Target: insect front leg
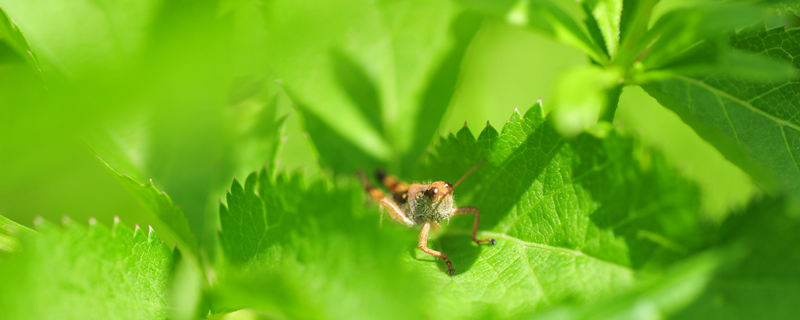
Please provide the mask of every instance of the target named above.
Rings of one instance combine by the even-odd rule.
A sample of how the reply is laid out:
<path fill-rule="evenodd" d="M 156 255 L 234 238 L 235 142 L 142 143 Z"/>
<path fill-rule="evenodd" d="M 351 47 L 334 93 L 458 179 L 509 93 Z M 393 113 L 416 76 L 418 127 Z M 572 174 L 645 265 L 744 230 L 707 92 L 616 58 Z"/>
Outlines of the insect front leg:
<path fill-rule="evenodd" d="M 381 207 L 388 210 L 393 219 L 410 227 L 415 225 L 414 221 L 407 217 L 406 215 L 393 200 L 385 196 L 382 191 L 374 187 L 365 176 L 363 172 L 359 171 L 358 174 L 361 179 L 367 194 L 375 201 L 379 203 Z"/>
<path fill-rule="evenodd" d="M 427 221 L 422 227 L 419 237 L 418 247 L 424 252 L 433 256 L 443 259 L 448 267 L 448 271 L 451 276 L 455 274 L 455 271 L 449 258 L 444 253 L 437 251 L 431 249 L 427 247 L 427 243 L 429 234 L 431 227 L 431 223 Z"/>
<path fill-rule="evenodd" d="M 473 241 L 479 245 L 484 242 L 488 242 L 490 245 L 494 245 L 497 242 L 492 238 L 477 239 L 476 235 L 478 227 L 480 214 L 478 209 L 475 207 L 461 207 L 455 209 L 452 214 L 452 216 L 459 215 L 470 214 L 474 214 L 475 218 L 472 232 L 471 236 Z"/>

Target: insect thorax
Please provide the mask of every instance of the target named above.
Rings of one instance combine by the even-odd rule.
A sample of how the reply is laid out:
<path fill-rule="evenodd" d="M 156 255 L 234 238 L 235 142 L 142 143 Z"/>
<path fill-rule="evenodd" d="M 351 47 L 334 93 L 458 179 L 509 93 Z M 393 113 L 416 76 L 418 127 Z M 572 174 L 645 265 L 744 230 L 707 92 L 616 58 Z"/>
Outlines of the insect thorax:
<path fill-rule="evenodd" d="M 412 220 L 419 224 L 427 222 L 438 222 L 448 219 L 454 209 L 454 201 L 452 195 L 448 195 L 438 202 L 434 202 L 431 198 L 422 195 L 408 199 L 408 212 L 407 213 Z"/>

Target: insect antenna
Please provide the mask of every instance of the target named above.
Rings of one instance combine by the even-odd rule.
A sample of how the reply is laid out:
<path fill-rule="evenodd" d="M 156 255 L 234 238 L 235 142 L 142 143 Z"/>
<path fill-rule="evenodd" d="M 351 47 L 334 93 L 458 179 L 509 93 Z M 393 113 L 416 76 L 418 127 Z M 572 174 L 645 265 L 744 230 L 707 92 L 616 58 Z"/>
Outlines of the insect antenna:
<path fill-rule="evenodd" d="M 453 190 L 454 189 L 470 175 L 483 164 L 485 163 L 487 159 L 483 157 L 483 159 L 468 170 L 453 186 Z"/>

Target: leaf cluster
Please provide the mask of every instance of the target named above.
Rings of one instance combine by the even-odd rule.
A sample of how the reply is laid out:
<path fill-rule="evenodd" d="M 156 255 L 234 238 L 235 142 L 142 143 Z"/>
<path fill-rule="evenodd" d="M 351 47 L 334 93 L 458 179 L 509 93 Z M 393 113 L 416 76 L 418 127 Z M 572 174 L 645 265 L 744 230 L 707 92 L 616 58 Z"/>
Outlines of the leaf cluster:
<path fill-rule="evenodd" d="M 546 0 L 373 1 L 309 2 L 241 0 L 189 4 L 157 0 L 120 3 L 6 0 L 0 12 L 0 62 L 17 81 L 1 81 L 0 99 L 19 106 L 12 115 L 28 120 L 39 115 L 23 106 L 72 106 L 72 112 L 99 113 L 84 119 L 52 109 L 56 114 L 36 126 L 85 126 L 79 134 L 109 173 L 142 205 L 136 218 L 153 226 L 128 228 L 117 217 L 109 228 L 92 218 L 87 225 L 66 219 L 59 226 L 39 219 L 32 230 L 0 215 L 0 319 L 128 318 L 135 319 L 335 318 L 712 318 L 746 317 L 793 318 L 800 291 L 797 250 L 800 179 L 800 107 L 797 103 L 800 35 L 794 27 L 798 6 L 784 1 L 726 1 L 588 0 L 565 2 Z M 499 21 L 534 30 L 583 52 L 589 63 L 562 73 L 546 110 L 540 100 L 523 112 L 515 110 L 503 126 L 487 125 L 476 135 L 467 126 L 446 136 L 437 133 L 454 99 L 470 44 L 485 24 Z M 715 224 L 705 219 L 701 190 L 672 167 L 666 158 L 612 123 L 625 86 L 640 86 L 752 178 L 764 193 Z M 472 220 L 456 217 L 432 236 L 430 246 L 449 254 L 458 273 L 450 277 L 443 262 L 416 249 L 417 230 L 382 222 L 382 212 L 368 200 L 352 171 L 385 168 L 407 181 L 455 180 L 477 163 L 484 163 L 456 191 L 457 204 L 481 209 L 480 235 L 497 239 L 497 246 L 478 246 L 471 242 Z M 58 13 L 69 9 L 86 21 L 82 25 Z M 25 127 L 25 121 L 0 128 L 0 133 Z M 777 11 L 787 24 L 774 27 Z M 309 153 L 296 152 L 308 140 Z M 308 170 L 285 170 L 308 164 Z"/>

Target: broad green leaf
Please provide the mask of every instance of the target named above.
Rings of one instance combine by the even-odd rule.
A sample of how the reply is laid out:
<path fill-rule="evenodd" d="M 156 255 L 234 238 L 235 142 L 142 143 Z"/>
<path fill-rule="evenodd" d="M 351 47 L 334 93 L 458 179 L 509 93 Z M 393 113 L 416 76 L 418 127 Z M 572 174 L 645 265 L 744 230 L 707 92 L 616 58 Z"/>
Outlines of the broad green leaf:
<path fill-rule="evenodd" d="M 142 230 L 137 226 L 133 231 L 116 221 L 111 229 L 91 221 L 88 228 L 77 223 L 66 221 L 63 227 L 44 222 L 33 232 L 22 235 L 19 239 L 21 249 L 0 257 L 0 319 L 155 319 L 164 318 L 168 315 L 167 296 L 168 279 L 172 266 L 173 252 L 151 231 Z"/>
<path fill-rule="evenodd" d="M 448 277 L 443 262 L 416 250 L 416 231 L 393 225 L 377 226 L 376 210 L 364 211 L 365 196 L 359 186 L 341 180 L 331 186 L 320 183 L 304 186 L 301 177 L 280 176 L 273 182 L 264 173 L 249 175 L 243 186 L 235 181 L 224 205 L 220 209 L 220 239 L 228 266 L 220 278 L 220 285 L 211 290 L 216 313 L 251 308 L 292 318 L 362 317 L 405 317 L 424 314 L 430 317 L 473 318 L 511 317 L 570 302 L 587 302 L 634 286 L 637 271 L 657 269 L 690 253 L 701 241 L 696 189 L 665 166 L 661 158 L 635 147 L 631 140 L 613 133 L 603 140 L 585 134 L 566 142 L 543 116 L 541 106 L 535 106 L 523 116 L 515 113 L 500 133 L 488 126 L 476 140 L 467 128 L 441 142 L 422 169 L 413 176 L 421 180 L 440 179 L 453 181 L 484 157 L 488 161 L 455 191 L 459 205 L 474 205 L 481 209 L 480 235 L 497 238 L 497 245 L 477 247 L 469 240 L 473 218 L 455 216 L 439 235 L 433 237 L 429 245 L 450 255 L 458 274 Z M 402 311 L 387 302 L 395 301 L 397 295 L 405 297 Z M 356 309 L 351 301 L 369 297 Z"/>
<path fill-rule="evenodd" d="M 508 314 L 512 312 L 530 311 L 567 302 L 587 302 L 632 286 L 637 270 L 657 268 L 686 254 L 700 243 L 697 194 L 693 186 L 677 176 L 665 166 L 661 158 L 635 148 L 630 140 L 613 133 L 603 140 L 585 134 L 566 142 L 542 115 L 541 106 L 534 106 L 523 116 L 515 113 L 499 135 L 488 126 L 476 140 L 466 128 L 440 143 L 425 170 L 417 174 L 418 178 L 454 181 L 484 157 L 488 160 L 456 190 L 457 204 L 477 206 L 482 212 L 480 226 L 483 236 L 495 237 L 499 242 L 496 248 L 484 247 L 479 250 L 469 245 L 470 219 L 453 219 L 439 243 L 444 252 L 449 252 L 457 270 L 467 269 L 450 282 L 444 272 L 428 273 L 431 280 L 448 286 L 442 306 L 444 313 L 460 310 L 468 314 Z M 429 270 L 430 266 L 419 264 Z"/>
<path fill-rule="evenodd" d="M 800 108 L 796 103 L 797 93 L 796 78 L 780 82 L 755 82 L 729 77 L 708 75 L 704 76 L 681 76 L 645 85 L 645 89 L 663 105 L 674 111 L 703 137 L 724 153 L 730 160 L 744 169 L 769 191 L 785 189 L 796 195 L 800 190 L 800 131 Z M 800 38 L 800 30 L 778 28 L 769 30 L 759 29 L 743 31 L 732 37 L 733 47 L 791 62 L 795 67 L 799 66 L 795 58 L 800 52 L 800 48 L 797 43 Z"/>

